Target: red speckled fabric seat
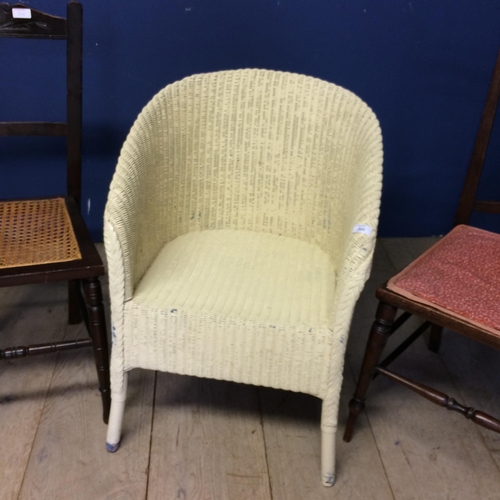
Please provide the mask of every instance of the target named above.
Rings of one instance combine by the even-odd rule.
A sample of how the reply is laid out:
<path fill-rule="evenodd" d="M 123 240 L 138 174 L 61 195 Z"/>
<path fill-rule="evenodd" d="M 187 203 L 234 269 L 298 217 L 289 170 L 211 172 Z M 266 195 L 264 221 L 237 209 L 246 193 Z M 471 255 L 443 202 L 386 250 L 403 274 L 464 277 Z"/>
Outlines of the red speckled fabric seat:
<path fill-rule="evenodd" d="M 459 225 L 435 245 L 397 275 L 390 280 L 387 287 L 403 296 L 448 312 L 500 336 L 500 235 L 465 225 Z"/>

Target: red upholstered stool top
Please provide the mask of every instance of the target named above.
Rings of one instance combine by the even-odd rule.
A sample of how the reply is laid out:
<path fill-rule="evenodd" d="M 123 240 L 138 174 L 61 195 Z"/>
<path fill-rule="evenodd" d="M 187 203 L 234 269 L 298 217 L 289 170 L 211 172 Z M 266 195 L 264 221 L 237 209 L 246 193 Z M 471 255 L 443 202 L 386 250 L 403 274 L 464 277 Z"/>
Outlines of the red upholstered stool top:
<path fill-rule="evenodd" d="M 390 280 L 387 287 L 400 295 L 450 313 L 500 336 L 500 235 L 468 226 L 462 225 L 456 227 L 447 235 L 402 271 Z"/>

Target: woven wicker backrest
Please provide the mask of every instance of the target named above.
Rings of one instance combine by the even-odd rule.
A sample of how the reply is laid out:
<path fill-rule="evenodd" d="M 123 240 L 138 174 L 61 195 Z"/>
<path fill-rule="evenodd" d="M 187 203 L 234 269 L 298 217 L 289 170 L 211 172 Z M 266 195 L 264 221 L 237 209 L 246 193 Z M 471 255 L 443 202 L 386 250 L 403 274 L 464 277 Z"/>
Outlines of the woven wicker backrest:
<path fill-rule="evenodd" d="M 168 86 L 157 94 L 141 113 L 131 131 L 123 148 L 112 185 L 107 210 L 120 239 L 120 226 L 136 225 L 131 229 L 145 236 L 138 239 L 135 248 L 123 248 L 123 252 L 134 260 L 134 273 L 127 289 L 138 281 L 149 263 L 141 260 L 140 256 L 157 252 L 167 242 L 189 231 L 229 228 L 271 232 L 318 244 L 335 259 L 342 258 L 336 245 L 351 229 L 344 221 L 351 221 L 353 190 L 367 189 L 369 178 L 361 185 L 354 173 L 361 165 L 376 176 L 380 196 L 381 136 L 377 119 L 367 105 L 352 93 L 338 86 L 307 76 L 264 70 L 236 70 L 193 76 Z M 132 194 L 139 218 L 120 211 L 120 193 Z M 367 206 L 368 212 L 379 202 L 377 192 Z"/>

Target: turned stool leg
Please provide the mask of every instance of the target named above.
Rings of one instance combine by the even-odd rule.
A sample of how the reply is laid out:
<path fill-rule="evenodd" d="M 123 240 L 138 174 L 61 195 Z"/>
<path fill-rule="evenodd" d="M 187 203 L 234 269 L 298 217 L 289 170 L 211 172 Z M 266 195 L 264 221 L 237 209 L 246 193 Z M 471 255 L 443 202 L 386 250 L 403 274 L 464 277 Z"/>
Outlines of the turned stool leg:
<path fill-rule="evenodd" d="M 347 442 L 351 440 L 353 431 L 357 418 L 364 408 L 366 395 L 369 385 L 371 381 L 376 367 L 389 337 L 392 332 L 392 326 L 397 310 L 398 309 L 383 302 L 380 302 L 377 310 L 376 317 L 371 329 L 355 393 L 349 404 L 350 411 L 343 439 Z"/>
<path fill-rule="evenodd" d="M 103 408 L 103 420 L 107 425 L 110 411 L 110 382 L 109 359 L 108 342 L 106 330 L 104 310 L 100 283 L 98 278 L 90 278 L 84 280 L 84 288 L 88 311 L 89 319 L 89 331 L 92 341 L 98 378 L 99 388 L 101 393 Z"/>

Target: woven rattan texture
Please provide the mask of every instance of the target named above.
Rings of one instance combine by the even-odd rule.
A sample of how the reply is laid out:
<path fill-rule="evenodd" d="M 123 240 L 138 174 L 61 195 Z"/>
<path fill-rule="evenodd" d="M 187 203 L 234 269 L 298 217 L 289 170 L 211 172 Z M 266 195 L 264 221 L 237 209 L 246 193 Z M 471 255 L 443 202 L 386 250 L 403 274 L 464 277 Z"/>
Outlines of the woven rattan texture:
<path fill-rule="evenodd" d="M 113 447 L 119 438 L 128 369 L 139 367 L 231 380 L 307 392 L 323 399 L 322 428 L 325 435 L 334 437 L 346 344 L 354 305 L 369 274 L 378 224 L 382 177 L 382 148 L 380 127 L 372 110 L 354 94 L 333 84 L 301 75 L 263 70 L 239 70 L 197 75 L 168 86 L 157 94 L 139 115 L 122 149 L 109 194 L 105 214 L 105 242 L 109 271 L 113 333 L 112 366 L 112 411 L 107 441 Z M 325 482 L 332 482 L 332 437 L 323 460 Z M 371 232 L 352 232 L 356 223 L 371 227 Z"/>
<path fill-rule="evenodd" d="M 150 368 L 167 370 L 157 343 L 147 341 L 150 334 L 132 323 L 121 328 L 125 303 L 133 298 L 138 285 L 165 245 L 182 235 L 195 231 L 230 229 L 269 233 L 286 236 L 316 246 L 327 255 L 336 271 L 336 291 L 332 299 L 330 319 L 331 339 L 324 345 L 330 376 L 321 379 L 308 372 L 301 373 L 313 393 L 325 397 L 329 382 L 340 388 L 345 343 L 354 304 L 368 275 L 374 246 L 380 205 L 382 151 L 379 123 L 368 106 L 351 92 L 323 81 L 299 75 L 263 70 L 238 70 L 193 76 L 168 86 L 157 94 L 140 114 L 123 147 L 109 194 L 105 218 L 116 235 L 119 248 L 107 245 L 108 261 L 114 261 L 114 251 L 122 256 L 117 277 L 110 268 L 111 285 L 122 304 L 112 304 L 116 334 L 113 357 L 124 358 L 112 364 L 130 369 L 139 349 L 146 351 Z M 278 366 L 283 368 L 281 375 L 273 374 L 273 386 L 288 385 L 286 378 L 290 368 L 281 357 L 281 345 L 273 345 L 279 363 L 268 362 L 269 380 L 264 372 L 259 374 L 259 383 L 270 385 L 271 373 Z M 194 346 L 201 342 L 206 328 L 197 322 L 196 331 L 184 330 L 185 340 Z M 222 349 L 214 345 L 211 365 L 214 375 L 218 365 L 226 363 Z M 370 235 L 352 232 L 354 224 L 365 224 L 374 229 Z M 300 348 L 286 363 L 302 365 Z M 244 356 L 257 356 L 261 349 L 253 343 L 254 352 L 247 352 Z M 121 373 L 114 371 L 115 387 L 120 385 Z M 162 327 L 155 335 L 169 335 Z M 210 377 L 208 367 L 200 367 Z"/>
<path fill-rule="evenodd" d="M 69 261 L 81 259 L 81 255 L 63 197 L 49 199 L 0 202 L 0 268 L 9 268 Z"/>
<path fill-rule="evenodd" d="M 139 284 L 133 299 L 126 304 L 126 323 L 146 336 L 150 347 L 161 359 L 160 364 L 166 371 L 272 386 L 315 394 L 320 380 L 326 381 L 327 357 L 332 338 L 329 328 L 335 287 L 335 273 L 329 257 L 317 246 L 284 236 L 243 230 L 219 230 L 213 231 L 192 232 L 179 237 L 164 247 Z M 139 347 L 129 349 L 128 367 L 154 368 L 159 361 Z M 215 366 L 209 359 L 214 356 L 213 346 L 224 351 L 226 361 Z M 186 331 L 205 332 L 199 342 L 185 342 Z M 274 344 L 282 348 L 279 364 L 275 362 Z M 301 352 L 300 362 L 289 363 Z M 171 332 L 166 342 L 162 332 Z M 252 352 L 256 347 L 260 352 L 256 357 Z M 311 376 L 304 377 L 305 372 L 311 372 Z M 283 369 L 290 370 L 283 376 Z"/>

